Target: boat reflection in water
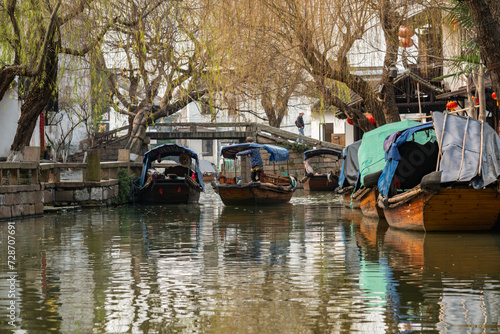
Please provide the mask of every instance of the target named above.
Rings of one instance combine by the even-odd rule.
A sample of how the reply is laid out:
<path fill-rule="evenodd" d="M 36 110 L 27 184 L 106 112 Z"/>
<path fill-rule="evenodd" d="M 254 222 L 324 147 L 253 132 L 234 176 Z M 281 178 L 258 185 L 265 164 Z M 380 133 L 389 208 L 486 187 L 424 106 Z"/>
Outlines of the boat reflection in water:
<path fill-rule="evenodd" d="M 431 314 L 437 330 L 443 333 L 455 332 L 460 333 L 492 333 L 497 331 L 500 318 L 498 287 L 498 280 L 500 272 L 500 245 L 495 235 L 467 233 L 423 233 L 398 230 L 389 227 L 385 235 L 384 247 L 388 254 L 388 263 L 398 277 L 401 284 L 414 287 L 416 295 L 420 295 L 428 306 L 420 312 Z M 410 320 L 406 325 L 415 329 Z M 433 278 L 433 283 L 428 279 Z M 415 302 L 420 298 L 414 298 Z"/>
<path fill-rule="evenodd" d="M 202 193 L 200 204 L 183 205 L 127 206 L 115 208 L 98 208 L 16 221 L 16 257 L 23 260 L 16 263 L 18 289 L 16 299 L 19 332 L 68 333 L 325 333 L 498 333 L 500 305 L 500 234 L 428 234 L 394 230 L 384 225 L 385 221 L 364 217 L 360 211 L 343 208 L 340 196 L 320 192 L 306 195 L 299 189 L 290 203 L 271 206 L 223 206 L 217 194 L 210 190 Z M 13 330 L 7 323 L 9 286 L 6 279 L 0 287 L 0 333 L 9 333 Z M 4 221 L 0 226 L 0 241 L 7 240 L 9 223 Z M 7 273 L 7 251 L 0 253 L 0 269 Z"/>
<path fill-rule="evenodd" d="M 224 250 L 225 257 L 237 257 L 241 259 L 247 257 L 257 260 L 261 258 L 263 254 L 268 253 L 270 257 L 276 260 L 289 252 L 289 234 L 291 227 L 292 206 L 289 202 L 279 206 L 289 208 L 282 211 L 269 206 L 263 206 L 262 208 L 252 207 L 233 207 L 227 206 L 223 207 L 219 217 L 219 230 L 220 236 L 225 245 Z M 268 248 L 263 244 L 269 244 Z"/>

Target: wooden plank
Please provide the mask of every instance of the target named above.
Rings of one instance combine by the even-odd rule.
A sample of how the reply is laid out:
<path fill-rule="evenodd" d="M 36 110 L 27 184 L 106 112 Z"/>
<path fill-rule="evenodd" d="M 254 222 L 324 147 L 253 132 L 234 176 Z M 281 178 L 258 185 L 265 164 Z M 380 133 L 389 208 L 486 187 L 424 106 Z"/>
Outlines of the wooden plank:
<path fill-rule="evenodd" d="M 401 205 L 395 208 L 385 208 L 384 211 L 385 218 L 387 221 L 390 227 L 402 229 L 420 231 L 424 231 L 423 218 L 423 202 L 421 196 L 417 196 L 417 197 L 411 200 L 407 203 Z"/>
<path fill-rule="evenodd" d="M 384 218 L 384 211 L 378 207 L 377 203 L 378 193 L 377 187 L 374 187 L 359 200 L 361 210 L 365 216 L 375 218 Z"/>

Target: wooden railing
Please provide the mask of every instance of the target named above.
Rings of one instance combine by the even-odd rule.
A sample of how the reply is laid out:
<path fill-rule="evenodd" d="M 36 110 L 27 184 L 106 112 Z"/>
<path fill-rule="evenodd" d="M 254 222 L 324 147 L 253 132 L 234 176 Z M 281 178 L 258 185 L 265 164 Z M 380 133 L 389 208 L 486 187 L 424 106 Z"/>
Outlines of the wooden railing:
<path fill-rule="evenodd" d="M 128 125 L 116 129 L 104 132 L 96 133 L 92 139 L 90 140 L 86 139 L 81 141 L 79 149 L 82 151 L 89 149 L 99 148 L 102 144 L 106 143 L 113 140 L 117 138 L 118 133 L 125 130 L 128 130 L 129 126 Z"/>
<path fill-rule="evenodd" d="M 306 144 L 318 148 L 329 148 L 338 150 L 342 150 L 344 146 L 336 144 L 330 142 L 322 141 L 295 133 L 277 128 L 267 125 L 250 122 L 234 122 L 212 123 L 187 122 L 185 123 L 156 123 L 154 127 L 169 127 L 173 128 L 175 132 L 189 132 L 189 135 L 195 137 L 199 137 L 195 134 L 204 133 L 203 138 L 210 139 L 210 133 L 214 133 L 214 137 L 220 137 L 220 130 L 217 128 L 232 128 L 232 130 L 228 130 L 228 132 L 232 132 L 236 135 L 239 135 L 243 132 L 250 133 L 254 136 L 259 137 L 279 143 L 288 142 L 296 142 L 299 138 Z M 147 132 L 150 134 L 154 134 L 155 132 Z M 172 131 L 168 133 L 173 136 Z M 161 133 L 160 131 L 155 133 Z M 235 133 L 237 131 L 240 133 Z"/>

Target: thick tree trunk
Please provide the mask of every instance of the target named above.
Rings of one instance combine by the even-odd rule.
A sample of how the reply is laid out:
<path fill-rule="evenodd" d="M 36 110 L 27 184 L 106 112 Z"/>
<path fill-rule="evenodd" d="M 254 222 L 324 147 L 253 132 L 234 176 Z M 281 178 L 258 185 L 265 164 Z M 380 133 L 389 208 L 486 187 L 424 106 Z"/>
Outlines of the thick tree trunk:
<path fill-rule="evenodd" d="M 37 121 L 46 105 L 49 103 L 57 83 L 57 76 L 58 58 L 55 48 L 52 44 L 48 49 L 42 74 L 34 78 L 27 96 L 21 108 L 21 115 L 18 124 L 17 131 L 10 149 L 8 160 L 11 161 L 20 156 L 19 152 L 22 152 L 25 146 L 29 146 Z"/>
<path fill-rule="evenodd" d="M 382 8 L 380 18 L 382 27 L 384 31 L 384 35 L 386 46 L 384 61 L 384 66 L 382 76 L 380 83 L 383 88 L 383 92 L 379 98 L 382 100 L 382 107 L 386 122 L 388 123 L 392 123 L 400 121 L 400 117 L 398 108 L 396 104 L 395 93 L 395 88 L 392 83 L 393 79 L 389 76 L 391 66 L 395 66 L 398 57 L 399 41 L 398 37 L 399 25 L 399 21 L 397 17 L 396 9 L 391 1 L 387 0 L 382 1 Z"/>
<path fill-rule="evenodd" d="M 10 71 L 5 69 L 1 69 L 0 72 L 0 101 L 1 101 L 10 87 L 13 81 L 14 81 L 15 75 L 14 73 Z"/>
<path fill-rule="evenodd" d="M 479 46 L 481 50 L 481 54 L 491 78 L 492 84 L 492 88 L 499 96 L 500 88 L 500 48 L 498 47 L 500 44 L 500 2 L 497 0 L 466 0 L 471 16 L 474 21 Z M 496 114 L 496 119 L 498 123 L 500 116 L 497 107 Z M 499 134 L 500 129 L 497 123 L 496 129 Z"/>
<path fill-rule="evenodd" d="M 132 131 L 130 135 L 130 138 L 125 148 L 130 150 L 130 160 L 134 162 L 142 152 L 144 144 L 146 140 L 146 131 L 148 124 L 148 118 L 146 114 L 148 111 L 144 108 L 140 108 L 133 120 L 132 127 Z"/>

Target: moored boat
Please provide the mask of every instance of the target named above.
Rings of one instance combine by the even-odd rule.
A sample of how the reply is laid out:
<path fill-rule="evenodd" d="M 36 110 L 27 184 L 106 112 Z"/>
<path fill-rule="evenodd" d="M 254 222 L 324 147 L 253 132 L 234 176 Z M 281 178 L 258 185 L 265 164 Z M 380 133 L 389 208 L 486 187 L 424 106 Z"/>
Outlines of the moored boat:
<path fill-rule="evenodd" d="M 217 171 L 215 166 L 210 162 L 206 160 L 200 160 L 199 162 L 200 170 L 202 174 L 203 182 L 205 183 L 209 183 L 216 180 L 217 176 Z"/>
<path fill-rule="evenodd" d="M 144 154 L 142 174 L 138 184 L 134 192 L 135 201 L 147 204 L 169 204 L 194 203 L 198 202 L 200 196 L 200 192 L 204 190 L 204 185 L 199 167 L 198 158 L 197 154 L 188 148 L 174 144 L 164 144 L 150 150 Z M 169 157 L 178 157 L 179 163 L 161 164 L 162 159 Z M 155 166 L 152 162 L 156 162 Z"/>
<path fill-rule="evenodd" d="M 359 202 L 353 200 L 351 196 L 355 187 L 359 173 L 358 150 L 360 146 L 362 141 L 359 140 L 349 145 L 343 150 L 342 155 L 343 162 L 339 178 L 338 185 L 338 189 L 335 191 L 343 197 L 343 203 L 345 207 L 352 208 L 360 208 Z"/>
<path fill-rule="evenodd" d="M 387 163 L 378 182 L 380 192 L 378 204 L 383 210 L 388 223 L 391 227 L 408 230 L 427 231 L 479 231 L 492 229 L 500 215 L 500 196 L 498 186 L 498 179 L 500 175 L 500 138 L 488 124 L 467 117 L 433 112 L 433 121 L 395 134 L 387 139 L 385 145 L 387 149 Z"/>
<path fill-rule="evenodd" d="M 392 123 L 381 126 L 364 134 L 363 139 L 358 151 L 359 173 L 359 178 L 354 192 L 352 196 L 354 200 L 359 202 L 361 210 L 365 216 L 376 218 L 384 218 L 384 211 L 377 206 L 378 192 L 377 183 L 380 176 L 385 165 L 385 151 L 383 145 L 386 137 L 395 132 L 404 130 L 422 123 L 410 120 L 405 120 L 398 122 Z"/>
<path fill-rule="evenodd" d="M 309 191 L 334 191 L 338 186 L 338 177 L 337 172 L 333 171 L 320 173 L 316 173 L 310 164 L 310 159 L 317 157 L 330 156 L 341 158 L 342 152 L 331 149 L 322 148 L 320 149 L 316 149 L 305 151 L 303 154 L 304 162 L 306 173 L 304 178 L 302 179 L 302 183 L 304 190 Z"/>
<path fill-rule="evenodd" d="M 262 205 L 286 203 L 290 201 L 296 188 L 296 180 L 289 176 L 266 173 L 261 173 L 260 178 L 258 182 L 238 182 L 236 177 L 229 178 L 225 176 L 223 170 L 219 176 L 219 182 L 212 182 L 212 186 L 214 190 L 218 194 L 225 205 Z M 244 143 L 226 146 L 221 149 L 221 155 L 227 159 L 236 159 L 237 153 L 252 149 L 264 149 L 270 154 L 269 161 L 274 162 L 289 161 L 289 153 L 287 149 L 277 146 L 252 143 Z"/>

